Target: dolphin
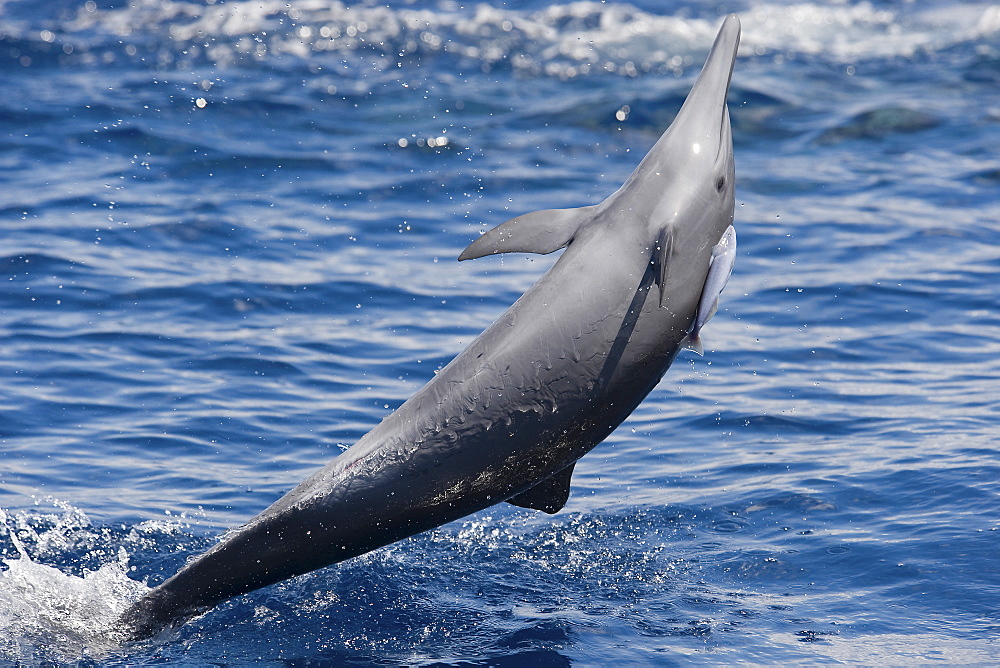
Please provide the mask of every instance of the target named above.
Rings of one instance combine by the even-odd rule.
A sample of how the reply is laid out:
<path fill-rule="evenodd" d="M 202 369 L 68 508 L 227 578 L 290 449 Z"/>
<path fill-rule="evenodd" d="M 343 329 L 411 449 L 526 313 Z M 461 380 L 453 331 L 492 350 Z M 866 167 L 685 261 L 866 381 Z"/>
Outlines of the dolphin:
<path fill-rule="evenodd" d="M 509 220 L 476 239 L 458 258 L 464 260 L 507 252 L 549 253 L 566 248 L 554 265 L 496 321 L 414 395 L 355 444 L 244 525 L 225 534 L 218 543 L 130 605 L 116 621 L 116 632 L 125 640 L 145 639 L 182 623 L 229 598 L 353 557 L 503 502 L 555 514 L 567 501 L 575 462 L 607 437 L 655 387 L 681 349 L 700 346 L 700 330 L 714 311 L 735 259 L 733 149 L 726 101 L 739 41 L 740 19 L 726 16 L 701 72 L 677 116 L 622 186 L 600 204 L 572 209 L 535 211 Z"/>

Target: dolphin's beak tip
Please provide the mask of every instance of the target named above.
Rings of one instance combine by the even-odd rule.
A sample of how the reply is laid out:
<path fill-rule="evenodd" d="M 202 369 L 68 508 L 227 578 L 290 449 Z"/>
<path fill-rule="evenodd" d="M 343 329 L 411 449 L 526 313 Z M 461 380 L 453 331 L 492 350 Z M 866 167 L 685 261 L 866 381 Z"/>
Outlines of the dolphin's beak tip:
<path fill-rule="evenodd" d="M 735 32 L 736 36 L 739 36 L 741 32 L 741 22 L 739 18 L 734 12 L 725 17 L 721 30 L 723 32 Z"/>

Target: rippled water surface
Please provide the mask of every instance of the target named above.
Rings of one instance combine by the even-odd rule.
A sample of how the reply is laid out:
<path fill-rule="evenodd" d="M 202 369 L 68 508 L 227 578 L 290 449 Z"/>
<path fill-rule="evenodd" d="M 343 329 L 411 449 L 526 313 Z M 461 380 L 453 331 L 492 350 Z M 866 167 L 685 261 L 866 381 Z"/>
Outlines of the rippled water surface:
<path fill-rule="evenodd" d="M 0 537 L 0 658 L 5 662 L 304 662 L 469 665 L 732 662 L 992 663 L 1000 660 L 1000 456 L 1000 7 L 978 2 L 765 2 L 510 3 L 249 1 L 8 0 L 0 3 L 0 496 L 6 533 Z M 684 353 L 632 417 L 577 465 L 570 503 L 553 517 L 505 504 L 343 564 L 233 600 L 163 639 L 121 648 L 104 641 L 99 629 L 126 604 L 347 447 L 418 389 L 542 274 L 553 258 L 516 255 L 456 263 L 457 254 L 482 231 L 521 212 L 596 203 L 616 189 L 674 117 L 727 10 L 740 13 L 744 34 L 729 99 L 737 162 L 738 261 L 718 314 L 705 330 L 706 356 Z"/>

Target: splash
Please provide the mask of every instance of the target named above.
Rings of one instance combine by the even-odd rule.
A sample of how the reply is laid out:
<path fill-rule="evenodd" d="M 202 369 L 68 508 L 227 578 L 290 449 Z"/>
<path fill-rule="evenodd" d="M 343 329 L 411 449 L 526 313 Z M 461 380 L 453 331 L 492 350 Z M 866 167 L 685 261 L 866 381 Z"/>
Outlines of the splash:
<path fill-rule="evenodd" d="M 92 570 L 83 570 L 81 575 L 70 574 L 36 560 L 52 558 L 79 547 L 82 537 L 88 558 L 107 559 L 106 541 L 101 540 L 101 532 L 94 530 L 83 513 L 67 504 L 58 504 L 63 513 L 56 516 L 49 515 L 12 517 L 0 509 L 0 530 L 5 532 L 17 558 L 3 558 L 6 569 L 0 572 L 0 662 L 56 662 L 101 660 L 118 647 L 111 630 L 113 622 L 125 607 L 149 588 L 129 577 L 128 552 L 124 546 L 117 547 L 112 560 Z"/>

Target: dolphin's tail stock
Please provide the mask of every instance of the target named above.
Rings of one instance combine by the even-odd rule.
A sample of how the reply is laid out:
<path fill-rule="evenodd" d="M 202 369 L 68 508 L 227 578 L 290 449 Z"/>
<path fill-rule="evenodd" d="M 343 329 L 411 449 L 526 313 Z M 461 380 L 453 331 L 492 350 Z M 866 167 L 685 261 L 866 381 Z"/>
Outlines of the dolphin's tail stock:
<path fill-rule="evenodd" d="M 169 591 L 160 586 L 152 590 L 130 606 L 118 619 L 113 631 L 123 641 L 134 641 L 143 640 L 154 636 L 166 629 L 181 625 L 204 610 L 200 607 L 192 608 L 178 605 Z"/>
<path fill-rule="evenodd" d="M 168 629 L 180 626 L 230 597 L 252 590 L 267 583 L 258 584 L 253 578 L 240 578 L 238 582 L 232 577 L 240 571 L 238 562 L 221 569 L 210 551 L 187 564 L 175 575 L 143 595 L 120 615 L 112 632 L 122 641 L 135 641 L 148 639 Z"/>
<path fill-rule="evenodd" d="M 353 556 L 364 551 L 364 546 L 357 551 L 342 550 L 338 558 L 331 558 L 329 549 L 319 549 L 314 539 L 326 547 L 335 541 L 335 531 L 324 531 L 318 522 L 312 521 L 308 512 L 269 509 L 243 526 L 228 533 L 215 546 L 186 564 L 174 575 L 141 597 L 120 615 L 113 631 L 123 641 L 143 640 L 154 636 L 167 629 L 179 626 L 228 599 Z"/>
<path fill-rule="evenodd" d="M 210 549 L 187 563 L 174 575 L 141 597 L 120 615 L 112 632 L 122 641 L 145 640 L 171 628 L 179 626 L 226 600 L 365 553 L 460 516 L 447 507 L 446 512 L 415 517 L 422 509 L 409 497 L 396 491 L 398 474 L 377 475 L 365 485 L 337 487 L 341 492 L 349 487 L 355 494 L 330 493 L 323 469 L 302 483 L 246 524 L 227 533 Z M 404 508 L 394 504 L 394 499 L 403 499 Z M 314 486 L 325 492 L 319 500 Z"/>

